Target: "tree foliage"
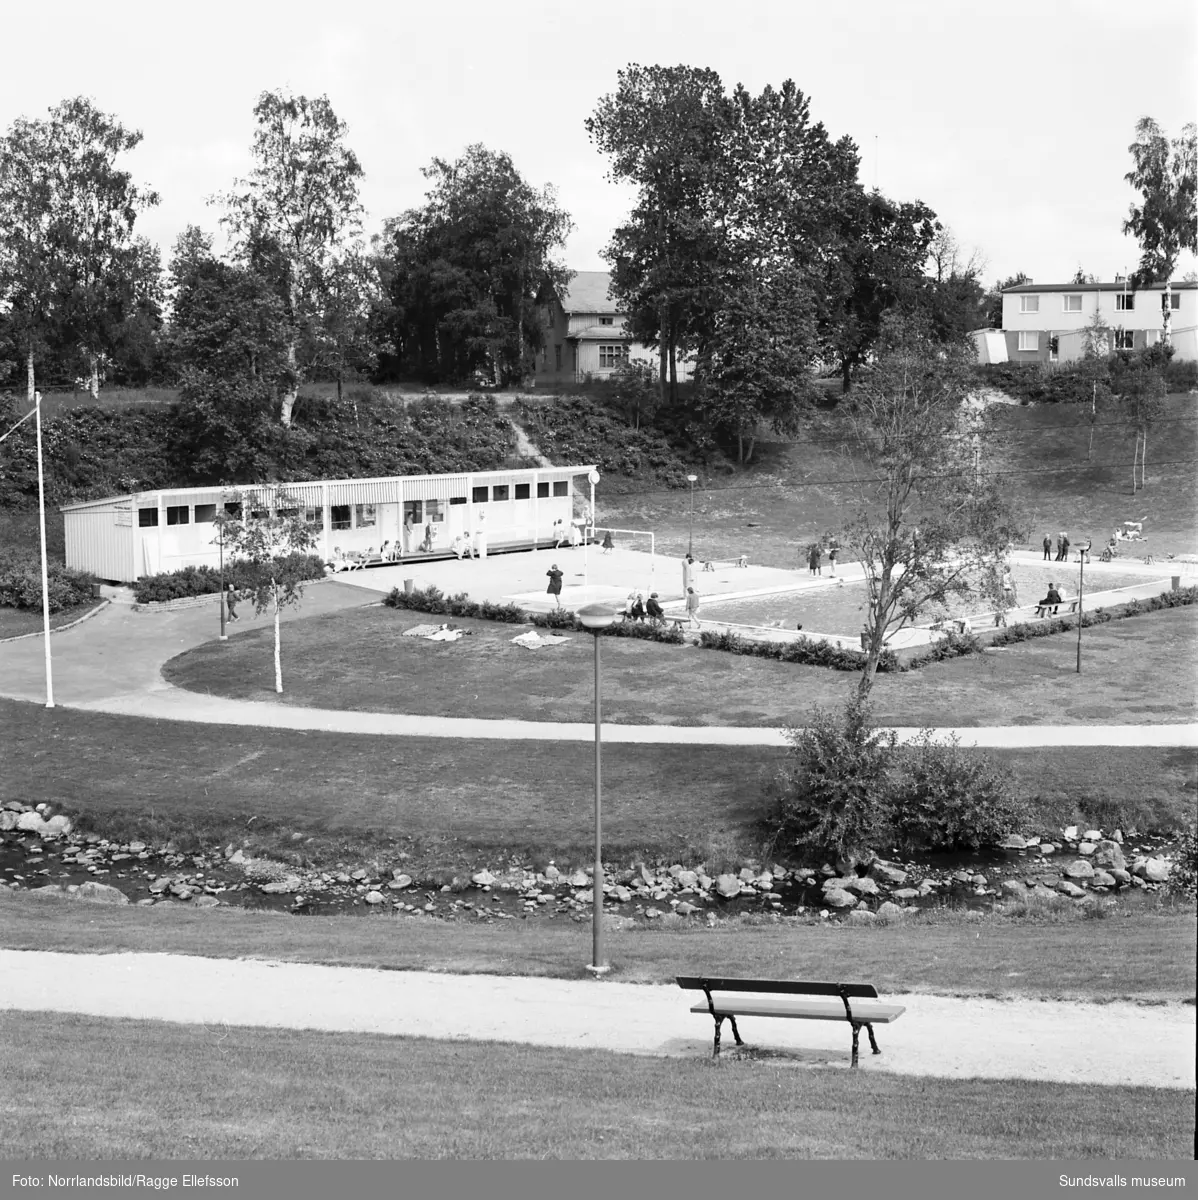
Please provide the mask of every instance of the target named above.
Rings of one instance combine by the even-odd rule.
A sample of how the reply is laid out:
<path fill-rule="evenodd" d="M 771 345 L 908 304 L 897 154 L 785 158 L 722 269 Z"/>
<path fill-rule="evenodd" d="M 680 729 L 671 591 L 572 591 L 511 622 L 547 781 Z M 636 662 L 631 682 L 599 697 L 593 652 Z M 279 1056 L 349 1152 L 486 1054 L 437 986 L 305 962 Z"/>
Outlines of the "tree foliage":
<path fill-rule="evenodd" d="M 861 503 L 840 536 L 863 566 L 868 594 L 862 646 L 866 659 L 859 690 L 867 696 L 888 637 L 953 596 L 967 596 L 978 578 L 1003 555 L 1015 531 L 1010 513 L 993 480 L 977 471 L 973 453 L 973 428 L 962 420 L 962 404 L 972 388 L 972 349 L 966 344 L 939 345 L 920 320 L 896 315 L 886 321 L 876 364 L 847 407 L 850 453 L 860 472 Z"/>
<path fill-rule="evenodd" d="M 301 376 L 299 346 L 301 338 L 320 322 L 335 267 L 359 233 L 362 211 L 358 190 L 363 168 L 346 141 L 347 127 L 336 115 L 326 95 L 311 99 L 278 91 L 262 93 L 253 111 L 257 124 L 252 148 L 253 168 L 247 177 L 236 182 L 233 190 L 215 199 L 227 208 L 223 221 L 231 231 L 242 262 L 278 287 L 289 317 L 288 362 L 296 381 L 282 392 L 280 414 L 283 424 L 289 426 Z"/>
<path fill-rule="evenodd" d="M 1198 251 L 1198 125 L 1187 123 L 1179 137 L 1170 141 L 1157 123 L 1151 117 L 1144 117 L 1136 125 L 1136 140 L 1128 147 L 1135 166 L 1123 178 L 1143 196 L 1142 203 L 1130 205 L 1128 218 L 1123 222 L 1123 232 L 1137 238 L 1141 248 L 1141 260 L 1132 281 L 1136 287 L 1169 281 L 1182 250 Z"/>
<path fill-rule="evenodd" d="M 501 384 L 521 381 L 543 343 L 543 330 L 536 311 L 539 298 L 549 289 L 561 290 L 571 276 L 557 256 L 573 226 L 569 216 L 559 205 L 552 185 L 537 189 L 525 181 L 508 154 L 475 143 L 454 163 L 437 158 L 422 173 L 431 182 L 425 205 L 387 221 L 374 247 L 388 310 L 380 316 L 400 368 L 431 382 L 480 379 Z"/>

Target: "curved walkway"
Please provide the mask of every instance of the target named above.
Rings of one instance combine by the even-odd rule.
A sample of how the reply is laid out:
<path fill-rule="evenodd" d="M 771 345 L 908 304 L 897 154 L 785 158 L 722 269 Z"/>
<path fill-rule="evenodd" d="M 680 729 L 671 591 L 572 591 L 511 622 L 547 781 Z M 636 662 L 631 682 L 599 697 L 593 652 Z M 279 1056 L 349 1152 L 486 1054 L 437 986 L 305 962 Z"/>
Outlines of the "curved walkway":
<path fill-rule="evenodd" d="M 50 1011 L 195 1024 L 305 1029 L 610 1050 L 643 1055 L 705 1058 L 711 1053 L 711 1018 L 688 1012 L 694 996 L 669 986 L 502 976 L 464 976 L 140 953 L 96 955 L 0 950 L 0 1010 Z M 862 1054 L 861 1070 L 953 1078 L 1023 1078 L 1075 1083 L 1193 1089 L 1195 1062 L 1185 1050 L 1195 1036 L 1195 1008 L 1177 1003 L 1145 1007 L 1123 1002 L 1105 1004 L 898 994 L 885 997 L 907 1008 L 900 1020 L 877 1030 L 882 1055 Z M 740 1026 L 748 1044 L 781 1052 L 789 1062 L 848 1067 L 850 1041 L 845 1023 L 743 1019 Z"/>
<path fill-rule="evenodd" d="M 178 654 L 213 639 L 219 626 L 216 605 L 170 612 L 134 613 L 127 604 L 113 603 L 88 622 L 52 636 L 55 702 L 59 706 L 103 713 L 212 724 L 379 735 L 524 740 L 593 741 L 593 724 L 429 717 L 310 708 L 224 698 L 185 691 L 164 681 L 161 666 Z M 1198 723 L 1158 725 L 1033 725 L 941 729 L 940 736 L 959 736 L 962 745 L 984 747 L 1097 746 L 1198 747 Z M 778 728 L 605 724 L 603 738 L 610 743 L 784 746 L 786 739 Z M 43 644 L 40 638 L 0 644 L 0 696 L 37 703 L 46 702 Z M 310 587 L 301 609 L 283 614 L 286 622 L 378 602 L 361 588 L 331 580 Z M 240 628 L 270 622 L 245 608 Z M 914 737 L 919 729 L 898 729 L 900 738 Z"/>

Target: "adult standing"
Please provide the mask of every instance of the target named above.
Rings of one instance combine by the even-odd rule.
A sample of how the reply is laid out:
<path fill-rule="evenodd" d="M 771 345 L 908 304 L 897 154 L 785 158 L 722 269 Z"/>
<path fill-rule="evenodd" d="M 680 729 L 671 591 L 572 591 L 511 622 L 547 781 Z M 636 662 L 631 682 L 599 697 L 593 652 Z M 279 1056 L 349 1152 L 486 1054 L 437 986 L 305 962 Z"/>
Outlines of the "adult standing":
<path fill-rule="evenodd" d="M 561 596 L 563 573 L 558 567 L 555 562 L 546 574 L 549 580 L 547 588 L 547 594 L 552 595 L 555 600 L 557 608 L 561 609 Z"/>
<path fill-rule="evenodd" d="M 477 523 L 473 539 L 477 557 L 484 560 L 487 556 L 488 538 L 485 512 L 479 510 L 477 517 Z"/>
<path fill-rule="evenodd" d="M 687 588 L 686 601 L 686 610 L 688 618 L 688 622 L 693 624 L 696 628 L 701 629 L 701 624 L 699 618 L 700 597 L 693 586 Z"/>
<path fill-rule="evenodd" d="M 414 511 L 409 508 L 404 518 L 403 535 L 403 553 L 410 556 L 413 552 L 413 539 L 416 527 L 416 520 Z"/>
<path fill-rule="evenodd" d="M 690 553 L 684 556 L 682 563 L 683 579 L 683 593 L 684 595 L 691 589 L 694 559 Z"/>
<path fill-rule="evenodd" d="M 1052 542 L 1049 534 L 1045 533 L 1042 544 L 1044 561 L 1051 561 L 1052 557 Z"/>
<path fill-rule="evenodd" d="M 226 584 L 225 603 L 228 622 L 235 622 L 239 620 L 236 614 L 235 609 L 238 598 L 237 592 L 232 583 Z"/>
<path fill-rule="evenodd" d="M 838 551 L 838 546 L 834 543 L 829 546 L 828 557 L 830 572 L 831 577 L 836 575 L 835 567 L 837 563 Z"/>
<path fill-rule="evenodd" d="M 552 532 L 553 536 L 553 548 L 556 549 L 561 546 L 566 537 L 563 519 L 559 518 L 554 521 Z"/>
<path fill-rule="evenodd" d="M 1066 532 L 1061 533 L 1062 542 L 1061 561 L 1064 562 L 1068 562 L 1068 558 L 1070 546 L 1070 541 Z"/>
<path fill-rule="evenodd" d="M 581 543 L 581 536 L 576 522 L 572 520 L 569 526 L 568 538 L 570 547 L 575 548 Z"/>

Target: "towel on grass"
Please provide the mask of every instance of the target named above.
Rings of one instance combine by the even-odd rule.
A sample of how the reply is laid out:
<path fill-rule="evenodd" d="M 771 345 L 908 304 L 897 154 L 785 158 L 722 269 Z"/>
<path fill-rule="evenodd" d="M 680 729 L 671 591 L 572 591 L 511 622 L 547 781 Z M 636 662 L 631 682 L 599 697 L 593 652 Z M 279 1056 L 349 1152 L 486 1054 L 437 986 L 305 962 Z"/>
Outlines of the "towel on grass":
<path fill-rule="evenodd" d="M 544 646 L 552 646 L 570 640 L 566 637 L 549 635 L 539 635 L 535 630 L 512 638 L 512 642 L 532 650 L 538 649 Z"/>

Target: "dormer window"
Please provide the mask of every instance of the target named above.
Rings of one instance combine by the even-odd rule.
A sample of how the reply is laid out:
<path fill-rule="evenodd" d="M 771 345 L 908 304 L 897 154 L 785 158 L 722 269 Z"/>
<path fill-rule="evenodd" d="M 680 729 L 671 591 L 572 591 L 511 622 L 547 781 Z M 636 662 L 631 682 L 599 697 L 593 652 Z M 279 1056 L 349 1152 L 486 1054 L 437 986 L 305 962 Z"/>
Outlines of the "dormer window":
<path fill-rule="evenodd" d="M 600 317 L 600 324 L 602 325 L 609 326 L 613 325 L 614 319 L 611 317 Z"/>

